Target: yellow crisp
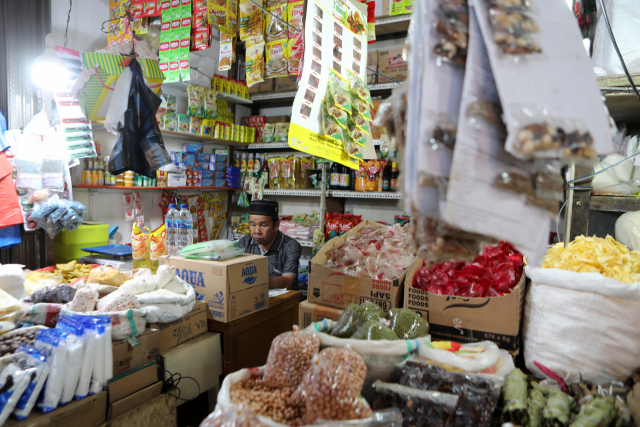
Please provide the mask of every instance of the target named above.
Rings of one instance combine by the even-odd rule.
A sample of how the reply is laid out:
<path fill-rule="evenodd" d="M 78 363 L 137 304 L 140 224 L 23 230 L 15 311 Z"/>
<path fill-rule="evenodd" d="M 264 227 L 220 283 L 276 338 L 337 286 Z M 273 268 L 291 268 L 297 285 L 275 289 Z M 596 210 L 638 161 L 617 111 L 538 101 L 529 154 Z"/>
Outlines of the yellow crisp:
<path fill-rule="evenodd" d="M 640 282 L 640 251 L 631 251 L 625 246 L 608 235 L 606 238 L 579 236 L 565 248 L 563 243 L 558 243 L 549 249 L 543 263 L 542 268 L 554 268 L 577 272 L 593 272 L 600 273 L 604 276 L 629 284 Z"/>

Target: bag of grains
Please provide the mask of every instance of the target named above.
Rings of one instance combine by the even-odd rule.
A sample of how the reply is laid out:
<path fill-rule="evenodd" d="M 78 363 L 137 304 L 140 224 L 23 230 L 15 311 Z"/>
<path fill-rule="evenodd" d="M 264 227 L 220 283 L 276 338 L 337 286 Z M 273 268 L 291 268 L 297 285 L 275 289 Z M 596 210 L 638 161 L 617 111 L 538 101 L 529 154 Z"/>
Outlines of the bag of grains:
<path fill-rule="evenodd" d="M 277 336 L 272 342 L 264 373 L 263 380 L 266 385 L 272 387 L 295 387 L 299 385 L 304 374 L 311 365 L 311 361 L 319 350 L 320 342 L 314 333 L 304 330 L 300 332 L 295 326 L 293 331 L 284 333 Z"/>

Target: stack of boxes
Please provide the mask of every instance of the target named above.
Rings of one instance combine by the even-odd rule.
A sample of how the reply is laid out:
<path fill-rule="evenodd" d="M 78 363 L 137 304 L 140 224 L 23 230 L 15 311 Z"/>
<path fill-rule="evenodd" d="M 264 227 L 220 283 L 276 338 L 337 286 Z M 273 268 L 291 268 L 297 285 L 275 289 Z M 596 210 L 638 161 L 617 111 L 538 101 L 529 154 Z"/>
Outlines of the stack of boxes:
<path fill-rule="evenodd" d="M 173 164 L 181 168 L 186 170 L 186 177 L 185 186 L 202 187 L 240 187 L 230 185 L 227 175 L 228 149 L 214 149 L 212 154 L 204 153 L 204 145 L 192 143 L 184 143 L 182 152 L 171 151 L 171 156 Z"/>

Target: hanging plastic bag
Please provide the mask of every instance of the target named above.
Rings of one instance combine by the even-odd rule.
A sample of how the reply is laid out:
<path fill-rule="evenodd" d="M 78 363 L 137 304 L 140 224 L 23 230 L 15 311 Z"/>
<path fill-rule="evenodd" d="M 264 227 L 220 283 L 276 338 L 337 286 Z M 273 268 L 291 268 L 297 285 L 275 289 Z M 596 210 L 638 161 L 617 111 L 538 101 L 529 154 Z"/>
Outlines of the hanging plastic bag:
<path fill-rule="evenodd" d="M 155 178 L 155 171 L 161 167 L 171 163 L 171 158 L 165 148 L 162 136 L 156 119 L 155 114 L 161 102 L 160 98 L 149 89 L 145 84 L 140 65 L 136 59 L 132 59 L 129 65 L 133 75 L 128 100 L 128 108 L 124 114 L 125 122 L 109 159 L 109 172 L 117 176 L 126 171 L 131 171 L 151 178 Z"/>
<path fill-rule="evenodd" d="M 132 77 L 132 72 L 130 67 L 125 67 L 118 77 L 114 87 L 114 90 L 107 114 L 105 118 L 104 126 L 107 131 L 115 135 L 119 135 L 119 128 L 124 125 L 125 121 L 124 119 L 128 104 L 128 99 L 131 87 Z"/>

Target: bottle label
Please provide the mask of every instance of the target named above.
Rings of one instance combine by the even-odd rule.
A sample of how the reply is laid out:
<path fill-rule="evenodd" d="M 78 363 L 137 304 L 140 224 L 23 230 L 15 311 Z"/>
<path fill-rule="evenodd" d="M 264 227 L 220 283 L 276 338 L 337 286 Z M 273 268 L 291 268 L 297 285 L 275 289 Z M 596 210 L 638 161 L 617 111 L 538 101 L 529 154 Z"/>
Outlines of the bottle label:
<path fill-rule="evenodd" d="M 245 172 L 247 169 L 247 164 L 246 159 L 242 159 L 240 163 L 240 168 L 241 172 Z"/>
<path fill-rule="evenodd" d="M 337 173 L 332 173 L 331 176 L 331 185 L 340 185 L 340 184 L 341 178 L 340 180 L 341 175 Z"/>
<path fill-rule="evenodd" d="M 350 175 L 348 174 L 340 174 L 340 186 L 343 187 L 348 187 L 350 183 Z"/>
<path fill-rule="evenodd" d="M 390 180 L 388 179 L 383 179 L 383 185 L 382 183 L 383 189 L 384 190 L 389 190 L 390 186 Z"/>
<path fill-rule="evenodd" d="M 396 179 L 391 179 L 390 184 L 391 189 L 394 190 L 396 189 L 396 185 L 397 185 Z"/>

